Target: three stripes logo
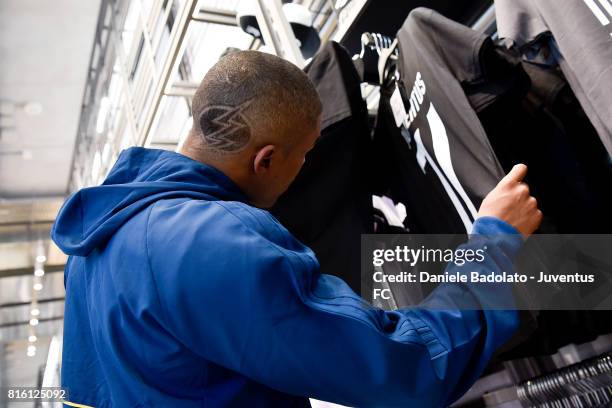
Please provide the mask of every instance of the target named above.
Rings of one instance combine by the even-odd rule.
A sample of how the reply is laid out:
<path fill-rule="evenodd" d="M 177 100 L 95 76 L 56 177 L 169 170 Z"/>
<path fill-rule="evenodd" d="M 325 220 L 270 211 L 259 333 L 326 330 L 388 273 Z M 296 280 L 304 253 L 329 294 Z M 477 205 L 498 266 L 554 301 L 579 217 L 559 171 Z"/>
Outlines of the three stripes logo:
<path fill-rule="evenodd" d="M 583 0 L 586 5 L 597 19 L 603 26 L 609 25 L 612 18 L 612 0 Z"/>

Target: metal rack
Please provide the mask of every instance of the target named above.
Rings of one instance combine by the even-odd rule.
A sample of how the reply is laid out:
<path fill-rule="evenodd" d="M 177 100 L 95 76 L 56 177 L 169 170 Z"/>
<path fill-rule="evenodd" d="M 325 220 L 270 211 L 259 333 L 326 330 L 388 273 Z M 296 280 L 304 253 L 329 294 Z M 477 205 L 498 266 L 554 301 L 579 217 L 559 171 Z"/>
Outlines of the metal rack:
<path fill-rule="evenodd" d="M 121 150 L 131 146 L 144 146 L 174 150 L 187 134 L 191 125 L 191 99 L 203 75 L 218 58 L 225 47 L 234 47 L 242 49 L 260 49 L 263 42 L 254 39 L 237 27 L 236 11 L 239 1 L 201 0 L 102 0 L 82 105 L 77 140 L 72 161 L 71 191 L 99 183 L 103 180 Z M 305 64 L 294 35 L 283 13 L 281 0 L 256 0 L 257 18 L 267 50 L 285 58 L 300 66 Z M 367 1 L 302 0 L 301 4 L 313 13 L 313 23 L 323 40 L 341 38 Z M 343 3 L 337 9 L 335 3 Z"/>

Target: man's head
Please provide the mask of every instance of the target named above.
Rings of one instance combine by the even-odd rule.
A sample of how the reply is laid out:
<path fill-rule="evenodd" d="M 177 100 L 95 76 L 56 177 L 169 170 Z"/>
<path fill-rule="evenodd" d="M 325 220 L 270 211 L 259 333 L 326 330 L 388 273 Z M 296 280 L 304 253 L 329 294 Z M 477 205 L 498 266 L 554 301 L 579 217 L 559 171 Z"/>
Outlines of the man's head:
<path fill-rule="evenodd" d="M 261 207 L 269 207 L 284 192 L 300 170 L 306 154 L 313 146 L 320 133 L 321 102 L 315 88 L 306 75 L 294 65 L 276 56 L 254 51 L 241 51 L 222 57 L 205 76 L 194 97 L 192 106 L 193 128 L 181 151 L 185 155 L 213 166 L 224 172 L 246 193 L 252 204 Z"/>

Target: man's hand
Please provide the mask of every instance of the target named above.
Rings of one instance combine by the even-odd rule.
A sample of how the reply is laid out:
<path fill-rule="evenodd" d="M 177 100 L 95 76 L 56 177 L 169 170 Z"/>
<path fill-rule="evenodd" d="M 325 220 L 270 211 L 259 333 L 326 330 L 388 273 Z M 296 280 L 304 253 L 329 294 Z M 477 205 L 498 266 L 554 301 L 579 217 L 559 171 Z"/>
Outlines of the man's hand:
<path fill-rule="evenodd" d="M 539 226 L 542 220 L 542 213 L 537 207 L 537 201 L 530 194 L 528 185 L 522 181 L 527 173 L 527 166 L 523 164 L 517 164 L 511 170 L 484 199 L 478 212 L 478 216 L 491 216 L 496 217 L 508 223 L 514 227 L 526 238 L 534 232 Z"/>

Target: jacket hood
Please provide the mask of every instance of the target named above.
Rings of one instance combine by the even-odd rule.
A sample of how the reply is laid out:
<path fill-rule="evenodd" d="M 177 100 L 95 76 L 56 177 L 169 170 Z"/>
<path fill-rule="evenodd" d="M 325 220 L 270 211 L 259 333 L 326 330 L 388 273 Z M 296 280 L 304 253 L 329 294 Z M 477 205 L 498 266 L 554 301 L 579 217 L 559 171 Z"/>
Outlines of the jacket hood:
<path fill-rule="evenodd" d="M 124 223 L 157 200 L 173 198 L 188 198 L 206 200 L 247 201 L 246 197 L 234 183 L 219 170 L 174 152 L 133 147 L 123 151 L 102 185 L 83 189 L 71 195 L 61 208 L 51 231 L 51 237 L 61 250 L 70 255 L 86 256 L 95 248 L 107 242 Z"/>

